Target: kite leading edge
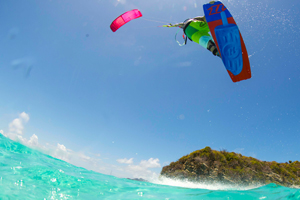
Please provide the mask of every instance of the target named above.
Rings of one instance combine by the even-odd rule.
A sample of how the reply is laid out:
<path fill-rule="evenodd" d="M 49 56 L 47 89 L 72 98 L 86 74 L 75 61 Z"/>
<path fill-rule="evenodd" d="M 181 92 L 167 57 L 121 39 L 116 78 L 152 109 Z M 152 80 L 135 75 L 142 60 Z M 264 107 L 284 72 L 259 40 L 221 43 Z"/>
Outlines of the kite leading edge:
<path fill-rule="evenodd" d="M 132 20 L 137 18 L 142 17 L 142 13 L 137 9 L 135 9 L 124 13 L 118 17 L 111 23 L 110 27 L 113 32 L 117 31 L 120 27 Z"/>

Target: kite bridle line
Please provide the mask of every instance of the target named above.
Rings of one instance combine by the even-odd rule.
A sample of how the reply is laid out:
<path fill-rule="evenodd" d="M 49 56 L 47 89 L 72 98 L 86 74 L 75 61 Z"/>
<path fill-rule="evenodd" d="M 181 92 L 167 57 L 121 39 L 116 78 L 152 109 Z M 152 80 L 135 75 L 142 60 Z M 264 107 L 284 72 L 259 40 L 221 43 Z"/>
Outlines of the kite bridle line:
<path fill-rule="evenodd" d="M 154 20 L 144 18 L 140 18 L 147 21 L 149 21 L 161 23 L 167 23 L 165 22 Z"/>
<path fill-rule="evenodd" d="M 181 29 L 180 29 L 176 32 L 175 37 L 175 41 L 179 44 L 177 45 L 182 46 L 186 45 L 187 41 L 187 37 L 186 35 L 185 37 L 183 33 L 183 39 L 185 40 L 185 42 L 181 44 L 177 39 L 177 35 L 178 33 Z M 183 28 L 181 26 L 169 24 L 170 25 L 163 25 L 158 27 L 168 27 L 169 28 L 174 27 L 178 27 Z"/>

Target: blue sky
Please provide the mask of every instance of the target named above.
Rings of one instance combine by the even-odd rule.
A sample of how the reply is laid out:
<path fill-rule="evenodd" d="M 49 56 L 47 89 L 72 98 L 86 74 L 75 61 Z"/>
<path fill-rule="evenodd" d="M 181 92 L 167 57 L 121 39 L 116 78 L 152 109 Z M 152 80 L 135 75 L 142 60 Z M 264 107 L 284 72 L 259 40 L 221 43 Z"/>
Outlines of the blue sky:
<path fill-rule="evenodd" d="M 34 144 L 44 149 L 46 145 L 77 155 L 88 155 L 90 159 L 95 158 L 98 167 L 94 169 L 88 161 L 83 167 L 110 174 L 112 167 L 116 176 L 141 176 L 130 172 L 148 170 L 159 173 L 163 166 L 193 151 L 209 146 L 216 150 L 223 149 L 234 151 L 263 160 L 282 162 L 290 160 L 300 160 L 299 146 L 300 136 L 300 78 L 299 57 L 300 33 L 299 15 L 300 1 L 294 0 L 288 2 L 265 0 L 223 1 L 234 17 L 241 31 L 249 54 L 252 73 L 252 79 L 233 84 L 220 59 L 216 57 L 196 43 L 188 42 L 187 46 L 179 47 L 174 39 L 177 28 L 158 28 L 162 24 L 181 22 L 188 18 L 203 15 L 202 5 L 208 2 L 200 0 L 159 1 L 123 0 L 92 0 L 88 1 L 72 0 L 25 0 L 2 1 L 0 11 L 1 24 L 0 29 L 0 130 L 7 134 L 14 132 L 27 139 L 27 146 L 33 133 L 38 139 Z M 143 17 L 130 22 L 114 33 L 109 28 L 111 22 L 122 13 L 136 8 L 143 12 Z M 60 154 L 53 150 L 52 155 L 71 162 Z M 71 161 L 75 164 L 83 165 L 81 161 Z"/>

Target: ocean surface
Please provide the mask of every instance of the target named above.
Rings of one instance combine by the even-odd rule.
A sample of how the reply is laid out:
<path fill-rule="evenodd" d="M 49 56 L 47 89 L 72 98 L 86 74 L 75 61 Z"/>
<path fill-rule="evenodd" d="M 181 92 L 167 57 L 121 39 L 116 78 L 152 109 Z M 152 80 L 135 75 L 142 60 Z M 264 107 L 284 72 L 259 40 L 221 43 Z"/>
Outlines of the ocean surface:
<path fill-rule="evenodd" d="M 10 199 L 15 200 L 39 199 L 43 200 L 54 199 L 81 199 L 85 200 L 92 199 L 92 200 L 99 199 L 115 200 L 120 199 L 159 199 L 170 200 L 174 199 L 187 200 L 200 199 L 198 200 L 213 199 L 241 199 L 245 200 L 250 199 L 300 199 L 300 189 L 288 188 L 273 184 L 263 186 L 254 188 L 232 188 L 220 185 L 209 185 L 175 181 L 168 179 L 164 179 L 153 181 L 156 183 L 142 182 L 120 178 L 91 171 L 70 164 L 66 162 L 52 157 L 13 141 L 0 134 L 0 200 L 6 200 Z"/>

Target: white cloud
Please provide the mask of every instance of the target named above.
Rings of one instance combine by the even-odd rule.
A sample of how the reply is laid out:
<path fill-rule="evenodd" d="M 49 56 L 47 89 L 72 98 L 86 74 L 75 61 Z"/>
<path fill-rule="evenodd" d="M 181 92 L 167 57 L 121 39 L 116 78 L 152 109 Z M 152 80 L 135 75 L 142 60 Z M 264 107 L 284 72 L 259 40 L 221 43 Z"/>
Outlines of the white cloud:
<path fill-rule="evenodd" d="M 14 133 L 22 135 L 23 134 L 23 130 L 24 128 L 22 122 L 19 118 L 15 119 L 14 118 L 13 123 L 12 121 L 9 125 L 9 131 Z"/>
<path fill-rule="evenodd" d="M 82 152 L 76 152 L 68 148 L 64 145 L 59 143 L 56 145 L 52 145 L 48 143 L 44 144 L 40 144 L 39 141 L 38 136 L 35 134 L 32 135 L 29 140 L 23 136 L 24 128 L 25 123 L 29 122 L 30 118 L 27 113 L 23 112 L 15 119 L 9 124 L 9 132 L 4 134 L 4 130 L 0 130 L 1 134 L 13 140 L 21 143 L 31 148 L 36 149 L 42 152 L 51 156 L 65 161 L 76 166 L 81 167 L 101 173 L 106 174 L 110 174 L 122 178 L 143 178 L 147 180 L 150 180 L 159 176 L 160 175 L 155 172 L 149 169 L 156 168 L 160 168 L 161 166 L 158 159 L 151 158 L 147 160 L 143 160 L 137 165 L 133 165 L 133 158 L 118 159 L 117 162 L 122 164 L 126 164 L 126 166 L 118 166 L 111 164 L 106 163 L 102 160 L 110 161 L 110 159 L 101 158 L 99 152 L 98 154 L 90 153 L 91 156 L 86 155 L 86 153 Z"/>
<path fill-rule="evenodd" d="M 128 159 L 126 158 L 122 159 L 118 159 L 117 162 L 124 164 L 132 164 L 133 162 L 133 158 Z"/>
<path fill-rule="evenodd" d="M 154 159 L 155 158 L 151 158 L 147 161 L 148 160 L 142 160 L 140 164 L 140 166 L 144 167 L 145 168 L 157 168 L 161 167 L 160 162 L 159 164 L 159 160 L 158 158 Z"/>
<path fill-rule="evenodd" d="M 28 122 L 30 118 L 29 119 L 29 115 L 24 112 L 22 112 L 19 116 L 19 118 L 14 119 L 9 125 L 9 132 L 12 134 L 16 134 L 23 135 L 23 132 L 24 128 L 23 124 Z"/>
<path fill-rule="evenodd" d="M 29 146 L 38 146 L 39 142 L 38 144 L 38 139 L 37 135 L 33 134 L 28 142 Z"/>
<path fill-rule="evenodd" d="M 48 148 L 53 149 L 50 151 L 50 155 L 54 157 L 65 161 L 70 162 L 70 155 L 67 150 L 67 148 L 63 145 L 58 143 L 56 147 L 52 148 L 54 147 L 48 146 Z"/>
<path fill-rule="evenodd" d="M 67 152 L 67 150 L 65 146 L 58 143 L 57 146 L 57 150 L 64 152 Z"/>
<path fill-rule="evenodd" d="M 125 177 L 143 178 L 147 180 L 151 180 L 156 178 L 160 175 L 155 172 L 149 169 L 150 168 L 160 168 L 161 166 L 158 158 L 154 159 L 155 158 L 151 158 L 148 160 L 143 160 L 137 165 L 133 165 L 129 164 L 128 166 L 124 167 L 117 167 L 118 172 L 119 171 L 123 171 L 120 175 L 119 173 L 119 177 L 122 177 L 127 178 Z"/>
<path fill-rule="evenodd" d="M 22 112 L 19 116 L 21 117 L 19 118 L 23 120 L 23 122 L 27 123 L 28 122 L 30 118 L 29 119 L 29 115 L 24 112 Z"/>
<path fill-rule="evenodd" d="M 156 178 L 160 175 L 158 173 L 154 172 L 153 171 L 143 167 L 139 165 L 131 165 L 126 168 L 125 167 L 125 171 L 128 175 L 126 176 L 130 175 L 130 177 L 138 178 L 142 178 L 147 180 L 151 180 Z"/>

